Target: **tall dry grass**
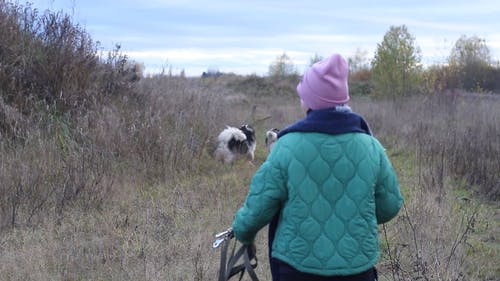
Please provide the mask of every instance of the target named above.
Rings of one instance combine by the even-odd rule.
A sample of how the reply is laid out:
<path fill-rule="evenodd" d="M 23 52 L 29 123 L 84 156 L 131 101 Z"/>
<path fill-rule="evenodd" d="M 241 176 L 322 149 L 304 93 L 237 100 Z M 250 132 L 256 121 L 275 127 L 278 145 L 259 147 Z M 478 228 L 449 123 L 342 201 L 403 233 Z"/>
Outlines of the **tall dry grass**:
<path fill-rule="evenodd" d="M 18 147 L 2 142 L 1 174 L 9 189 L 2 194 L 13 194 L 3 198 L 1 246 L 0 271 L 6 280 L 93 280 L 98 279 L 121 280 L 215 280 L 219 253 L 211 248 L 212 235 L 230 225 L 234 213 L 243 201 L 251 176 L 257 167 L 241 162 L 232 167 L 217 164 L 211 156 L 211 142 L 226 123 L 237 124 L 248 121 L 256 121 L 258 139 L 257 164 L 264 160 L 266 153 L 262 144 L 264 129 L 271 127 L 281 127 L 302 116 L 295 98 L 262 98 L 236 92 L 220 81 L 215 85 L 202 80 L 161 77 L 143 80 L 138 86 L 139 91 L 146 94 L 120 99 L 78 119 L 73 130 L 59 123 L 56 135 L 41 132 L 26 146 Z M 380 229 L 383 254 L 379 266 L 382 280 L 493 280 L 500 270 L 494 261 L 498 254 L 498 244 L 494 238 L 498 233 L 498 211 L 476 199 L 472 191 L 482 191 L 480 187 L 468 184 L 467 179 L 449 168 L 453 155 L 435 156 L 426 153 L 449 153 L 454 151 L 442 140 L 454 135 L 456 144 L 470 143 L 468 130 L 450 126 L 442 127 L 443 121 L 430 105 L 437 103 L 429 101 L 426 108 L 418 98 L 393 103 L 353 97 L 352 107 L 367 118 L 376 134 L 386 146 L 400 177 L 406 203 L 398 218 Z M 495 104 L 479 99 L 475 105 L 480 114 L 474 120 L 483 122 L 474 138 L 480 139 L 491 135 L 486 129 L 496 128 Z M 259 233 L 257 245 L 261 262 L 257 273 L 265 280 L 269 279 L 266 257 L 266 231 Z M 472 124 L 458 118 L 470 118 L 467 98 L 456 97 L 456 121 L 466 127 Z M 64 200 L 63 194 L 72 195 L 83 182 L 81 192 L 88 194 L 76 200 Z M 41 195 L 15 197 L 28 189 L 36 191 Z M 425 135 L 418 136 L 423 124 L 427 124 Z M 54 202 L 35 203 L 44 198 L 50 198 Z M 428 148 L 436 145 L 447 149 L 435 150 Z M 11 215 L 16 205 L 14 225 Z M 469 152 L 468 145 L 462 148 L 464 154 Z M 498 148 L 493 144 L 488 149 L 493 150 Z M 494 166 L 497 160 L 490 158 Z"/>
<path fill-rule="evenodd" d="M 440 95 L 420 96 L 412 97 L 395 101 L 378 102 L 378 107 L 374 108 L 370 103 L 359 104 L 358 110 L 363 112 L 374 128 L 375 133 L 380 135 L 385 141 L 408 149 L 416 160 L 419 168 L 419 185 L 423 186 L 428 189 L 442 189 L 446 177 L 455 177 L 468 183 L 468 190 L 486 198 L 498 200 L 500 195 L 500 183 L 499 179 L 500 163 L 500 143 L 498 139 L 500 132 L 500 100 L 498 95 L 488 95 L 457 93 L 445 93 Z"/>
<path fill-rule="evenodd" d="M 497 238 L 500 228 L 497 204 L 500 192 L 500 146 L 497 139 L 500 134 L 500 100 L 495 96 L 471 94 L 443 94 L 434 96 L 419 96 L 397 101 L 363 101 L 356 103 L 356 107 L 370 122 L 376 134 L 388 148 L 400 178 L 406 201 L 397 219 L 383 227 L 384 256 L 381 264 L 386 280 L 494 280 L 500 272 L 500 268 L 491 260 L 499 257 Z"/>
<path fill-rule="evenodd" d="M 103 55 L 83 30 L 76 26 L 65 15 L 38 12 L 0 1 L 0 58 L 0 253 L 0 280 L 215 280 L 217 271 L 219 253 L 211 248 L 213 234 L 228 227 L 245 196 L 251 176 L 267 155 L 263 145 L 264 130 L 274 127 L 280 128 L 302 117 L 294 91 L 296 80 L 270 80 L 262 77 L 225 75 L 200 79 L 165 76 L 142 77 L 136 68 L 117 49 Z M 405 205 L 396 219 L 380 228 L 382 256 L 378 266 L 382 280 L 493 280 L 500 275 L 498 235 L 500 231 L 498 206 L 499 180 L 499 100 L 494 96 L 460 94 L 411 97 L 394 101 L 373 100 L 368 97 L 353 97 L 351 105 L 369 121 L 376 135 L 386 147 L 398 173 L 405 198 Z M 229 167 L 215 162 L 212 156 L 215 136 L 227 125 L 238 125 L 250 122 L 257 130 L 256 166 L 241 161 Z M 270 280 L 267 258 L 266 231 L 260 231 L 257 242 L 260 263 L 257 273 L 264 280 Z"/>

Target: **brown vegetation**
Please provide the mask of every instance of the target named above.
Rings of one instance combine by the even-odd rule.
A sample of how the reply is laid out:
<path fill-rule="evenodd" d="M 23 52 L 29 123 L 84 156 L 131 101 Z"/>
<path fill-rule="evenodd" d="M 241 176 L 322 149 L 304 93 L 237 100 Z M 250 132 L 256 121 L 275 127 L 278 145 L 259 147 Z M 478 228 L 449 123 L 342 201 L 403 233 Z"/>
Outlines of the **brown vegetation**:
<path fill-rule="evenodd" d="M 212 157 L 214 137 L 226 125 L 252 124 L 257 130 L 256 164 L 265 159 L 264 131 L 273 127 L 280 128 L 301 117 L 295 93 L 296 78 L 284 79 L 227 75 L 202 79 L 164 76 L 143 77 L 118 49 L 102 56 L 85 32 L 71 23 L 68 17 L 58 14 L 37 15 L 34 11 L 0 2 L 0 192 L 0 280 L 216 280 L 219 253 L 211 248 L 213 234 L 229 226 L 246 193 L 250 179 L 256 167 L 240 161 L 232 167 L 217 164 Z M 380 227 L 382 255 L 379 265 L 382 280 L 493 280 L 500 275 L 498 234 L 500 230 L 498 214 L 500 155 L 500 102 L 497 95 L 448 93 L 444 94 L 415 96 L 389 101 L 353 96 L 351 106 L 367 118 L 375 133 L 386 147 L 398 173 L 405 198 L 405 205 L 397 219 Z M 257 242 L 260 263 L 257 274 L 268 281 L 266 231 L 260 231 Z"/>

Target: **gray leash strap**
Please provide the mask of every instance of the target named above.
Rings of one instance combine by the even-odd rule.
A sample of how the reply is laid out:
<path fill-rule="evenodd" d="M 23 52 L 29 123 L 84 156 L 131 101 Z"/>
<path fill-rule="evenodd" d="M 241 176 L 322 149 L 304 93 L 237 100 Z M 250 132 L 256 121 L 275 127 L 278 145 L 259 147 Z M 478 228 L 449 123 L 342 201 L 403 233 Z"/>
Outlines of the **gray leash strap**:
<path fill-rule="evenodd" d="M 252 249 L 253 245 L 251 246 L 241 245 L 236 252 L 237 241 L 235 240 L 229 257 L 228 253 L 230 241 L 234 236 L 231 228 L 224 232 L 217 234 L 215 242 L 213 244 L 214 249 L 222 245 L 218 281 L 227 281 L 235 275 L 240 274 L 239 279 L 240 281 L 243 277 L 244 273 L 247 272 L 252 281 L 259 281 L 259 280 L 254 270 L 257 267 L 258 263 L 254 248 Z M 236 265 L 240 259 L 243 259 L 242 263 Z M 252 256 L 248 255 L 251 251 Z"/>

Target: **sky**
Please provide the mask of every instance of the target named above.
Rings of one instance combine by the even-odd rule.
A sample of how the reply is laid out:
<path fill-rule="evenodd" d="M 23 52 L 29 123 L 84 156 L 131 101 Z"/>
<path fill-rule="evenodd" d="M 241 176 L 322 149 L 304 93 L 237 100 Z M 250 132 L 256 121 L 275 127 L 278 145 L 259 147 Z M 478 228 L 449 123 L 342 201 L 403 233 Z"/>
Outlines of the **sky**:
<path fill-rule="evenodd" d="M 367 60 L 371 60 L 390 27 L 404 25 L 415 38 L 415 45 L 420 47 L 423 65 L 444 63 L 456 41 L 462 36 L 476 36 L 485 40 L 495 61 L 500 60 L 500 4 L 495 0 L 448 0 L 388 1 L 348 0 L 342 1 L 250 0 L 246 1 L 234 0 L 119 0 L 27 0 L 41 12 L 46 10 L 61 11 L 72 16 L 73 20 L 86 30 L 94 41 L 99 41 L 101 50 L 110 51 L 118 43 L 122 51 L 133 61 L 144 63 L 146 73 L 152 74 L 170 70 L 175 74 L 184 71 L 187 76 L 199 76 L 205 71 L 219 71 L 225 73 L 267 75 L 270 65 L 285 53 L 290 58 L 300 74 L 308 67 L 313 56 L 326 57 L 334 53 L 339 53 L 348 58 L 362 53 Z"/>

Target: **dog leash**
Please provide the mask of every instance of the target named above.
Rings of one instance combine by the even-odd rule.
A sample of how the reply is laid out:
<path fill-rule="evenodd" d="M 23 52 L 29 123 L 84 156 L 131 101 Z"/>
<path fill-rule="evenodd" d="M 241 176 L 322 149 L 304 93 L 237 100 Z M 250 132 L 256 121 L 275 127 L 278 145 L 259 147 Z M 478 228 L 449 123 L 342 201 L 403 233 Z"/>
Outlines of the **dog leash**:
<path fill-rule="evenodd" d="M 230 228 L 225 231 L 215 235 L 216 240 L 213 243 L 213 249 L 222 246 L 221 251 L 219 273 L 219 277 L 218 281 L 227 281 L 235 275 L 240 274 L 239 280 L 241 280 L 245 272 L 247 272 L 252 281 L 259 281 L 254 270 L 258 264 L 255 245 L 241 245 L 237 251 L 236 248 L 237 242 L 235 238 L 231 252 L 228 256 L 229 245 L 234 235 L 232 228 Z M 237 265 L 238 260 L 243 259 L 241 263 Z"/>

